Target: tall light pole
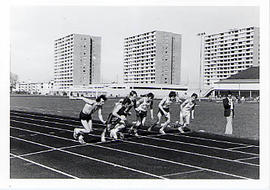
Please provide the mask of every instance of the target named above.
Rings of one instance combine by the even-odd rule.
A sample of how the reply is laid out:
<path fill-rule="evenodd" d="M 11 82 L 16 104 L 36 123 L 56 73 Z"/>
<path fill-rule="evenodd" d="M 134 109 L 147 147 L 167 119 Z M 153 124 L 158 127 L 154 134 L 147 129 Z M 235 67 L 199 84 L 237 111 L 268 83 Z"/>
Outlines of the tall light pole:
<path fill-rule="evenodd" d="M 199 42 L 201 43 L 200 46 L 200 65 L 199 70 L 200 68 L 199 79 L 199 101 L 201 97 L 201 90 L 202 92 L 201 85 L 201 81 L 202 75 L 201 77 L 202 73 L 202 52 L 203 46 L 202 48 L 203 41 L 203 37 L 205 34 L 205 32 L 201 32 L 203 33 L 198 33 L 197 36 L 200 36 L 201 41 Z"/>

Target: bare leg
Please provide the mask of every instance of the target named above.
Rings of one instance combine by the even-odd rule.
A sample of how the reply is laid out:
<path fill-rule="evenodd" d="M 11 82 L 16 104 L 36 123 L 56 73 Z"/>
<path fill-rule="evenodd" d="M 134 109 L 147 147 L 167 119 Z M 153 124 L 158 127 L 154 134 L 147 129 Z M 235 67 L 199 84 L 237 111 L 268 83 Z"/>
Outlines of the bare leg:
<path fill-rule="evenodd" d="M 167 126 L 170 122 L 170 114 L 169 112 L 167 118 L 166 122 L 162 123 L 161 126 L 160 130 L 158 131 L 162 134 L 165 134 L 164 130 L 165 126 L 166 128 Z"/>
<path fill-rule="evenodd" d="M 79 134 L 79 142 L 82 144 L 86 143 L 84 142 L 82 134 L 86 134 L 91 132 L 92 128 L 92 120 L 89 120 L 88 122 L 85 120 L 81 120 L 82 126 L 83 124 L 84 129 L 76 128 L 74 130 L 74 136 L 78 136 Z"/>
<path fill-rule="evenodd" d="M 156 122 L 148 128 L 149 133 L 150 132 L 154 126 L 158 125 L 160 123 L 161 119 L 162 116 L 160 112 L 159 111 L 157 115 L 158 119 L 157 122 Z"/>

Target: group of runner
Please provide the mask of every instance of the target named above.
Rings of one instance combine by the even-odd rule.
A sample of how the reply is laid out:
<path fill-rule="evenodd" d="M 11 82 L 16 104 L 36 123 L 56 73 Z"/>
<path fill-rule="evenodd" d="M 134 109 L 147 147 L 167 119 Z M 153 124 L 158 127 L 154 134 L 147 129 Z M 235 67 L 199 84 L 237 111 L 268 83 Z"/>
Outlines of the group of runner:
<path fill-rule="evenodd" d="M 165 134 L 164 129 L 170 126 L 171 120 L 170 110 L 170 106 L 174 103 L 180 104 L 180 112 L 179 116 L 180 120 L 176 122 L 178 130 L 182 133 L 189 130 L 188 126 L 190 123 L 190 116 L 194 117 L 194 109 L 196 104 L 197 94 L 193 93 L 189 98 L 182 102 L 175 91 L 172 91 L 165 97 L 159 102 L 158 107 L 157 119 L 158 120 L 154 121 L 153 109 L 153 104 L 154 94 L 150 93 L 143 95 L 138 101 L 136 91 L 131 91 L 128 96 L 116 102 L 114 107 L 112 111 L 109 115 L 106 121 L 103 119 L 102 112 L 102 107 L 107 99 L 105 95 L 101 95 L 96 98 L 96 100 L 91 100 L 84 97 L 71 97 L 74 99 L 80 99 L 84 101 L 85 105 L 80 113 L 79 117 L 84 128 L 75 128 L 74 130 L 73 137 L 78 140 L 81 144 L 85 143 L 84 139 L 84 135 L 89 133 L 93 130 L 92 127 L 92 114 L 98 110 L 98 116 L 101 122 L 106 126 L 103 131 L 101 135 L 101 142 L 106 142 L 106 135 L 116 140 L 120 138 L 121 140 L 124 136 L 121 131 L 127 129 L 129 134 L 139 137 L 138 132 L 139 127 L 145 126 L 146 116 L 147 118 L 147 112 L 150 111 L 150 116 L 153 124 L 146 130 L 152 131 L 153 127 L 160 126 L 159 133 Z M 136 121 L 129 123 L 127 117 L 132 114 L 130 111 L 132 108 L 135 110 L 136 116 Z M 165 117 L 166 122 L 162 123 L 161 122 L 162 117 Z M 131 126 L 128 130 L 127 126 Z"/>

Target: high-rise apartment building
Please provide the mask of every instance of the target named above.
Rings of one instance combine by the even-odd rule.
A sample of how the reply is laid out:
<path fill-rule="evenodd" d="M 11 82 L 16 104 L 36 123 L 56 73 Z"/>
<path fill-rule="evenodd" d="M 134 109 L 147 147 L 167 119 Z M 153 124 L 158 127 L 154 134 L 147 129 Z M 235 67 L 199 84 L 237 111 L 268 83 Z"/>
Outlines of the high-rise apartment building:
<path fill-rule="evenodd" d="M 93 36 L 78 34 L 71 34 L 69 35 L 55 40 L 54 47 L 54 74 L 55 88 L 61 90 L 67 89 L 72 86 L 86 86 L 90 84 L 100 83 L 100 73 L 101 51 L 101 37 L 97 37 Z"/>
<path fill-rule="evenodd" d="M 167 84 L 180 84 L 181 58 L 181 35 L 169 32 L 159 31 L 153 31 L 125 38 L 124 41 L 124 83 L 144 83 Z"/>
<path fill-rule="evenodd" d="M 246 28 L 238 29 L 234 29 L 224 32 L 204 36 L 203 45 L 204 43 L 203 54 L 203 68 L 202 72 L 203 80 L 203 85 L 205 89 L 212 87 L 214 83 L 222 79 L 225 79 L 235 74 L 252 66 L 258 66 L 260 62 L 259 43 L 259 27 L 248 27 Z"/>

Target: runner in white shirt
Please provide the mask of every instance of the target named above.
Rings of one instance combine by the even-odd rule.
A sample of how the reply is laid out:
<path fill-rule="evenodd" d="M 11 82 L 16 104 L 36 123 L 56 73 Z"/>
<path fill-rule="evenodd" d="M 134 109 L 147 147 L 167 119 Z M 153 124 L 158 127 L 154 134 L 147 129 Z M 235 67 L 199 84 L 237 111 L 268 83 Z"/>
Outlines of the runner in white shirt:
<path fill-rule="evenodd" d="M 159 108 L 159 110 L 157 114 L 158 120 L 156 123 L 148 128 L 148 131 L 151 131 L 154 126 L 158 124 L 160 124 L 162 116 L 165 116 L 166 120 L 165 122 L 161 124 L 161 127 L 159 131 L 161 134 L 165 134 L 164 130 L 165 126 L 166 128 L 170 122 L 170 113 L 169 109 L 171 104 L 177 102 L 181 102 L 181 101 L 178 97 L 175 91 L 171 91 L 168 96 L 164 97 L 160 102 L 158 106 Z"/>
<path fill-rule="evenodd" d="M 182 133 L 186 132 L 184 130 L 184 129 L 188 129 L 187 127 L 190 123 L 190 115 L 192 111 L 193 111 L 196 104 L 196 100 L 198 96 L 196 93 L 193 93 L 190 98 L 187 98 L 180 106 L 180 124 L 181 126 L 177 129 Z"/>

